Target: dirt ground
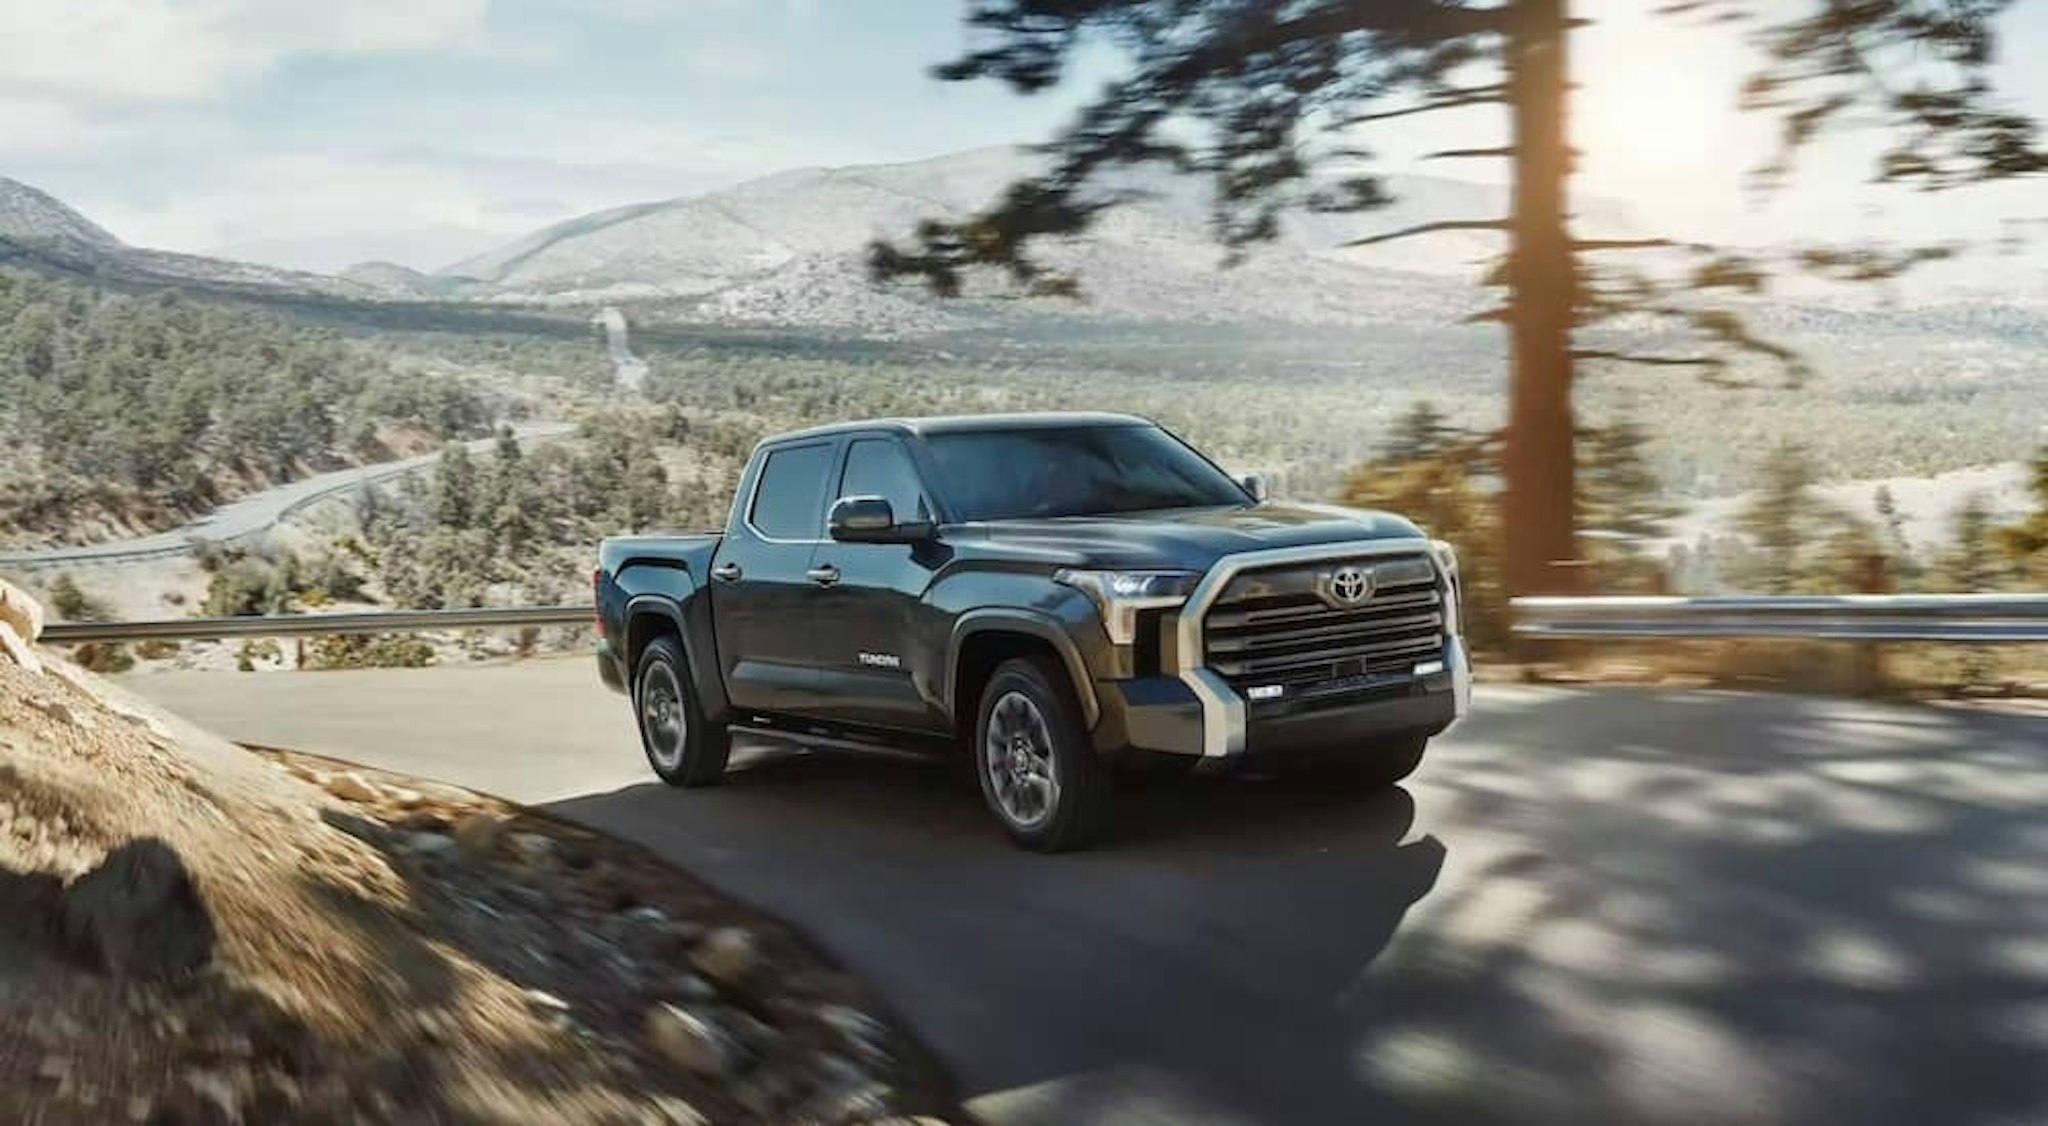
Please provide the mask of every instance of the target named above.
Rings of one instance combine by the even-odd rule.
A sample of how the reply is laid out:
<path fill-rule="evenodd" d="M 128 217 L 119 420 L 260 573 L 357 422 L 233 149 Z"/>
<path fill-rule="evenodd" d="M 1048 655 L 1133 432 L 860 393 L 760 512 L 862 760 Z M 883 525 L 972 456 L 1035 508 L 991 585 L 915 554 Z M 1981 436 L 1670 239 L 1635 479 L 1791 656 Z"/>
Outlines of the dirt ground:
<path fill-rule="evenodd" d="M 634 848 L 461 791 L 294 756 L 259 756 L 195 730 L 56 658 L 41 677 L 0 660 L 0 1121 L 29 1123 L 512 1122 L 528 1123 L 869 1122 L 918 1113 L 958 1118 L 944 1078 L 924 1051 L 894 1028 L 879 1000 L 791 933 Z"/>

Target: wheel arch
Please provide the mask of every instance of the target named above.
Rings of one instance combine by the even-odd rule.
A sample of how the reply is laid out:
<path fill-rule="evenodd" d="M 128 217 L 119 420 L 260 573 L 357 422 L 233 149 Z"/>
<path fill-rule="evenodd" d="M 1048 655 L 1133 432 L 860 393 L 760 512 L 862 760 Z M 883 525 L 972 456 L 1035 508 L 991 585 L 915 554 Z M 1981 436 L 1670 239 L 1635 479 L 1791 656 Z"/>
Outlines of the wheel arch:
<path fill-rule="evenodd" d="M 626 628 L 624 662 L 630 678 L 629 692 L 637 701 L 639 661 L 647 646 L 661 636 L 673 637 L 682 650 L 687 666 L 685 672 L 706 717 L 714 722 L 724 722 L 729 708 L 715 655 L 707 652 L 704 641 L 696 636 L 683 609 L 674 599 L 662 594 L 640 594 L 628 601 L 625 613 Z"/>
<path fill-rule="evenodd" d="M 956 731 L 966 732 L 986 681 L 1004 661 L 1022 656 L 1049 656 L 1064 670 L 1080 707 L 1085 728 L 1092 731 L 1101 716 L 1091 673 L 1075 642 L 1056 620 L 1018 610 L 993 609 L 972 612 L 958 619 L 949 642 L 945 696 L 946 706 Z"/>

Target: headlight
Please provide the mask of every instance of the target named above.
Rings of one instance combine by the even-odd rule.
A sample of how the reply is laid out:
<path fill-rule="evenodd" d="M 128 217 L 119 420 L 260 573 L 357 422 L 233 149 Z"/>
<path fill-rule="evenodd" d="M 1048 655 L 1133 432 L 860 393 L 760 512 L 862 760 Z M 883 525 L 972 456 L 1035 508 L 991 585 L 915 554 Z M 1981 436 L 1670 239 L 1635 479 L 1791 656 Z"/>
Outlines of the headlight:
<path fill-rule="evenodd" d="M 1062 569 L 1054 575 L 1055 581 L 1082 591 L 1096 604 L 1112 643 L 1128 646 L 1135 641 L 1137 613 L 1142 610 L 1172 607 L 1182 604 L 1200 579 L 1200 574 L 1178 571 L 1113 571 Z"/>
<path fill-rule="evenodd" d="M 1430 543 L 1430 551 L 1438 565 L 1447 575 L 1454 576 L 1458 575 L 1458 563 L 1453 545 L 1441 539 L 1432 539 Z"/>
<path fill-rule="evenodd" d="M 1430 553 L 1445 576 L 1447 591 L 1445 600 L 1446 606 L 1446 631 L 1455 636 L 1462 633 L 1462 586 L 1456 554 L 1452 544 L 1442 540 L 1430 540 Z"/>

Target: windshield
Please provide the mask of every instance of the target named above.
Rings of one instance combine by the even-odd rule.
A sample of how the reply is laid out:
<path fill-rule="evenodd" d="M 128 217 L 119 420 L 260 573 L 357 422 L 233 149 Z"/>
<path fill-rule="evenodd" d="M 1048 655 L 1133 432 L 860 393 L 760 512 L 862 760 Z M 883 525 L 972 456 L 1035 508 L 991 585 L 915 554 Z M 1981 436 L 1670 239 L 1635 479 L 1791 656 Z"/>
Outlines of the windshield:
<path fill-rule="evenodd" d="M 1236 482 L 1172 435 L 1152 425 L 1127 425 L 939 433 L 926 439 L 940 488 L 951 503 L 954 518 L 965 521 L 1092 515 L 1164 509 L 1249 505 L 1250 499 Z"/>

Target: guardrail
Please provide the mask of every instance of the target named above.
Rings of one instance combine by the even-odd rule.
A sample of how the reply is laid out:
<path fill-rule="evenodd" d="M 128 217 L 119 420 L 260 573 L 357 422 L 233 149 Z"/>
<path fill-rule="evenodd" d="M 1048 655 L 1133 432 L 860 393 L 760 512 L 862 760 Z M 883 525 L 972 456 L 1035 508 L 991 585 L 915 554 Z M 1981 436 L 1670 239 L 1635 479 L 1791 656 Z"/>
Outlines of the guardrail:
<path fill-rule="evenodd" d="M 89 623 L 46 623 L 40 639 L 47 644 L 152 640 L 210 640 L 237 637 L 276 637 L 415 632 L 433 630 L 590 625 L 594 620 L 594 608 L 587 605 L 565 606 L 384 611 L 249 617 L 170 619 L 158 621 Z"/>
<path fill-rule="evenodd" d="M 1523 636 L 1584 639 L 1793 639 L 1877 642 L 2048 643 L 2048 594 L 1931 595 L 1808 597 L 1543 597 L 1514 599 L 1515 632 Z M 587 605 L 388 611 L 99 623 L 47 623 L 42 641 L 54 644 L 151 640 L 191 640 L 584 625 L 592 623 L 595 610 Z"/>
<path fill-rule="evenodd" d="M 1589 639 L 1793 639 L 1879 642 L 2048 643 L 2048 594 L 1948 594 L 1940 595 L 1883 595 L 1736 597 L 1538 597 L 1513 600 L 1514 632 L 1522 636 Z"/>

